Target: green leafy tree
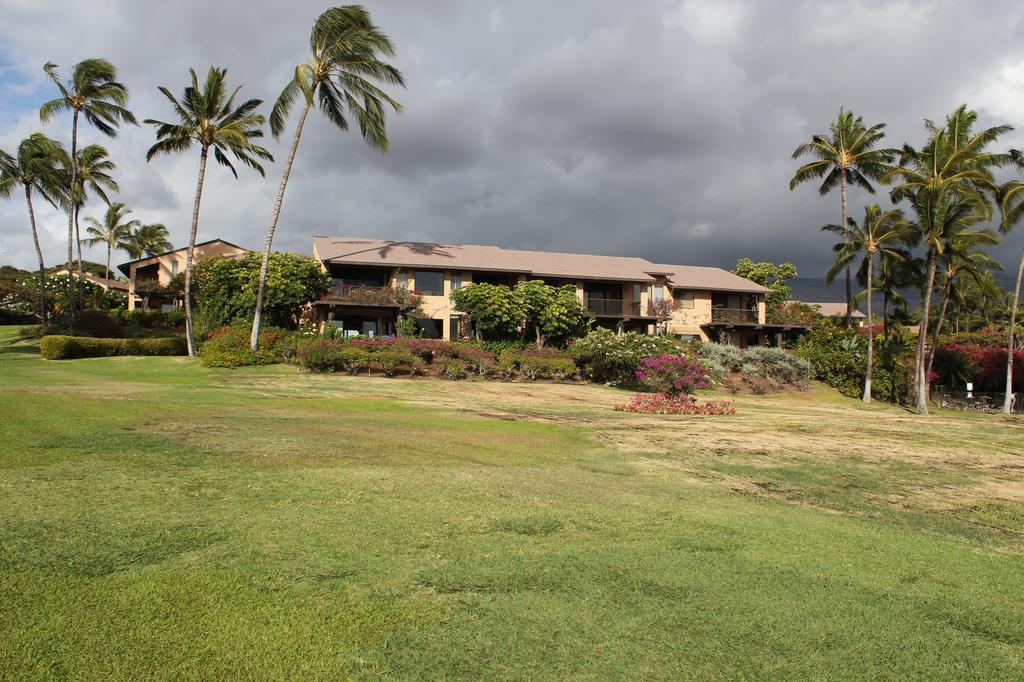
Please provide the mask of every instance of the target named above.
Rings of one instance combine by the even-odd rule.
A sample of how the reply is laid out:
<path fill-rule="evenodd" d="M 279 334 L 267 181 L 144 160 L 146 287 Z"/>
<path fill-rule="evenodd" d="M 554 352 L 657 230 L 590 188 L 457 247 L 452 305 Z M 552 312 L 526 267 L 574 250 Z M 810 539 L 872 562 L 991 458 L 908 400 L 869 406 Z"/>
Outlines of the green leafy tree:
<path fill-rule="evenodd" d="M 883 176 L 898 153 L 896 149 L 875 147 L 884 137 L 885 124 L 865 125 L 861 117 L 841 108 L 836 120 L 831 123 L 829 133 L 813 135 L 810 142 L 798 146 L 792 154 L 793 160 L 809 154 L 817 158 L 798 168 L 790 182 L 791 191 L 804 182 L 820 179 L 819 194 L 823 196 L 838 187 L 840 192 L 841 218 L 839 225 L 847 226 L 847 185 L 857 186 L 873 194 L 875 190 L 871 182 Z M 850 326 L 853 309 L 852 285 L 848 267 L 845 272 L 846 304 L 846 327 Z"/>
<path fill-rule="evenodd" d="M 86 232 L 93 236 L 84 240 L 87 245 L 92 246 L 104 244 L 107 252 L 105 274 L 106 279 L 111 279 L 111 258 L 113 250 L 117 249 L 128 250 L 132 247 L 132 230 L 140 224 L 138 220 L 131 220 L 127 217 L 132 211 L 126 208 L 124 203 L 117 202 L 109 205 L 104 215 L 102 222 L 91 216 L 86 218 L 87 228 Z"/>
<path fill-rule="evenodd" d="M 77 255 L 77 308 L 84 307 L 84 282 L 82 266 L 82 242 L 79 223 L 80 213 L 86 202 L 90 191 L 109 204 L 108 191 L 118 191 L 119 187 L 111 172 L 117 168 L 110 159 L 107 150 L 100 145 L 92 144 L 79 150 L 77 164 L 77 180 L 72 204 L 65 195 L 65 204 L 74 214 L 74 233 Z M 65 184 L 70 183 L 71 170 L 70 157 L 65 157 L 64 163 L 66 180 Z"/>
<path fill-rule="evenodd" d="M 1009 313 L 1007 349 L 1007 365 L 1003 412 L 1009 414 L 1012 408 L 1013 392 L 1013 368 L 1017 314 L 1020 303 L 1020 293 L 1022 281 L 1024 277 L 1024 248 L 1022 248 L 1015 277 L 1015 281 Z M 1024 218 L 1024 181 L 1012 180 L 1000 187 L 999 196 L 1001 219 L 1000 228 L 1003 233 L 1007 233 Z M 1012 150 L 1010 154 L 1012 161 L 1019 171 L 1024 171 L 1024 153 L 1020 150 Z"/>
<path fill-rule="evenodd" d="M 884 254 L 896 259 L 902 255 L 898 247 L 912 244 L 915 237 L 913 226 L 905 220 L 901 210 L 892 210 L 883 212 L 877 204 L 871 204 L 866 207 L 863 221 L 858 224 L 853 218 L 849 218 L 847 226 L 827 225 L 822 229 L 843 235 L 843 241 L 834 247 L 836 258 L 826 278 L 829 285 L 841 270 L 849 270 L 850 263 L 863 253 L 866 272 L 866 300 L 868 328 L 867 334 L 866 367 L 862 400 L 866 403 L 871 403 L 874 353 L 873 299 L 874 269 L 876 259 Z"/>
<path fill-rule="evenodd" d="M 554 301 L 555 297 L 555 289 L 540 280 L 531 280 L 517 284 L 514 292 L 522 319 L 524 329 L 533 329 L 535 333 L 535 339 L 537 347 L 542 348 L 545 342 L 545 332 L 542 321 L 545 312 Z"/>
<path fill-rule="evenodd" d="M 312 29 L 310 39 L 310 54 L 306 61 L 296 66 L 292 80 L 285 86 L 273 108 L 270 119 L 272 133 L 276 139 L 284 132 L 287 117 L 298 97 L 301 107 L 288 157 L 285 163 L 266 236 L 259 290 L 256 303 L 250 343 L 252 350 L 257 350 L 267 265 L 287 185 L 307 115 L 316 102 L 327 119 L 343 132 L 348 130 L 350 120 L 356 120 L 366 144 L 375 149 L 387 152 L 388 144 L 385 123 L 386 108 L 399 112 L 401 106 L 376 84 L 382 83 L 404 87 L 403 76 L 397 69 L 381 60 L 381 56 L 391 56 L 395 53 L 390 39 L 373 24 L 368 12 L 360 6 L 331 7 L 319 16 Z"/>
<path fill-rule="evenodd" d="M 494 338 L 508 338 L 516 334 L 522 325 L 524 317 L 519 297 L 507 286 L 484 283 L 473 283 L 452 291 L 450 297 L 456 310 L 467 314 L 472 320 L 476 328 L 478 337 L 487 336 Z"/>
<path fill-rule="evenodd" d="M 134 115 L 126 107 L 128 96 L 128 89 L 117 80 L 117 70 L 108 60 L 92 58 L 81 61 L 72 67 L 70 79 L 66 83 L 62 81 L 57 72 L 57 65 L 49 62 L 43 66 L 44 72 L 58 88 L 60 96 L 43 104 L 39 110 L 40 119 L 45 123 L 58 113 L 70 111 L 72 115 L 70 170 L 66 184 L 68 197 L 76 197 L 79 184 L 78 173 L 78 130 L 80 117 L 84 116 L 85 120 L 106 136 L 114 138 L 121 123 L 138 125 Z M 68 227 L 68 272 L 72 272 L 76 202 L 72 199 L 70 203 Z M 73 303 L 69 308 L 74 315 Z"/>
<path fill-rule="evenodd" d="M 60 144 L 40 133 L 34 133 L 20 143 L 15 156 L 0 150 L 0 196 L 11 197 L 18 185 L 22 186 L 26 201 L 31 229 L 38 262 L 39 313 L 41 322 L 45 325 L 48 320 L 46 300 L 46 275 L 43 255 L 39 240 L 32 197 L 36 194 L 55 206 L 61 189 L 60 163 L 66 153 Z"/>
<path fill-rule="evenodd" d="M 778 264 L 767 262 L 754 262 L 747 258 L 739 259 L 732 273 L 766 287 L 771 290 L 766 296 L 766 314 L 769 320 L 774 321 L 792 294 L 792 290 L 785 282 L 798 276 L 795 264 L 789 262 Z"/>
<path fill-rule="evenodd" d="M 173 246 L 169 239 L 169 232 L 163 224 L 155 223 L 140 225 L 134 230 L 128 243 L 123 247 L 132 259 L 137 259 L 146 256 L 152 256 L 172 250 Z"/>
<path fill-rule="evenodd" d="M 264 136 L 261 128 L 266 118 L 255 113 L 263 100 L 249 99 L 236 107 L 235 103 L 240 87 L 228 94 L 226 78 L 228 70 L 211 67 L 201 87 L 196 72 L 190 68 L 191 84 L 185 88 L 180 101 L 165 86 L 158 89 L 169 100 L 178 119 L 177 124 L 148 119 L 144 122 L 155 126 L 157 141 L 147 152 L 147 162 L 160 154 L 185 152 L 197 144 L 200 149 L 200 161 L 194 200 L 190 235 L 186 257 L 185 288 L 186 333 L 189 355 L 196 356 L 191 305 L 191 288 L 193 257 L 199 222 L 199 215 L 208 156 L 212 149 L 216 162 L 227 167 L 237 179 L 237 173 L 228 155 L 264 175 L 265 171 L 260 161 L 273 161 L 272 155 L 254 141 Z"/>
<path fill-rule="evenodd" d="M 218 258 L 200 263 L 196 266 L 194 289 L 199 316 L 210 325 L 221 326 L 248 320 L 255 302 L 263 258 L 256 252 L 250 251 L 242 258 Z M 331 282 L 329 274 L 323 271 L 312 257 L 288 253 L 271 253 L 267 274 L 265 296 L 265 315 L 269 324 L 278 327 L 295 328 L 305 307 L 329 290 Z"/>
<path fill-rule="evenodd" d="M 589 329 L 589 319 L 588 312 L 578 297 L 575 286 L 570 285 L 554 288 L 554 294 L 551 301 L 542 311 L 540 317 L 540 325 L 547 338 L 562 341 L 572 338 L 585 336 Z"/>
<path fill-rule="evenodd" d="M 998 191 L 991 170 L 1008 162 L 1009 154 L 989 152 L 987 148 L 1003 134 L 1011 130 L 1009 126 L 1001 125 L 974 132 L 977 113 L 962 105 L 947 117 L 944 127 L 926 120 L 928 140 L 922 149 L 905 146 L 898 166 L 888 171 L 882 181 L 900 181 L 889 194 L 894 202 L 908 201 L 914 210 L 917 228 L 926 251 L 926 268 L 922 291 L 922 316 L 915 356 L 914 386 L 916 410 L 921 414 L 928 414 L 928 382 L 925 350 L 938 262 L 946 247 L 945 237 L 956 223 L 974 223 L 991 218 L 993 209 L 988 196 Z"/>

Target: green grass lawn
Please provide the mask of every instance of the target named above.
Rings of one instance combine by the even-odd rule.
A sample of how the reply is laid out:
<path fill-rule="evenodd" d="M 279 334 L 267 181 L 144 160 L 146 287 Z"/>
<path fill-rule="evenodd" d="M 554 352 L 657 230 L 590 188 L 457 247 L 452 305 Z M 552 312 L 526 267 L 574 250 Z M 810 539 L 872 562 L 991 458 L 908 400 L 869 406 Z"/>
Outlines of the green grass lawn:
<path fill-rule="evenodd" d="M 0 330 L 0 676 L 39 678 L 696 678 L 824 678 L 1022 679 L 1024 669 L 1024 421 L 1000 416 L 941 413 L 925 419 L 886 405 L 865 406 L 820 387 L 806 393 L 738 399 L 735 417 L 659 418 L 613 412 L 629 395 L 605 387 L 483 383 L 305 375 L 285 366 L 212 371 L 184 358 L 116 358 L 57 362 L 40 360 L 33 345 L 15 344 L 12 328 Z"/>

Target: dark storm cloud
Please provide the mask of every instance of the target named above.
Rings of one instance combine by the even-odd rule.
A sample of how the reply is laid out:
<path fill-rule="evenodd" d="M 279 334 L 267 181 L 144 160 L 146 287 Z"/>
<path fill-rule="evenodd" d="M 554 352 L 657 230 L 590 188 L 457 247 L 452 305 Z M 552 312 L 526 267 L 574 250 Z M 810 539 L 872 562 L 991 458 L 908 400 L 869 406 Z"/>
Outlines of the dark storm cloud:
<path fill-rule="evenodd" d="M 755 2 L 654 0 L 631 3 L 579 0 L 554 3 L 463 0 L 395 1 L 368 3 L 377 23 L 394 38 L 410 88 L 394 93 L 406 110 L 389 121 L 392 151 L 384 156 L 365 147 L 356 130 L 342 136 L 317 114 L 307 124 L 279 228 L 278 248 L 309 252 L 312 234 L 341 234 L 498 244 L 512 247 L 639 255 L 662 261 L 730 265 L 740 256 L 795 261 L 807 276 L 825 271 L 831 240 L 817 228 L 838 219 L 838 197 L 819 198 L 812 186 L 789 192 L 792 148 L 826 126 L 840 106 L 852 107 L 870 122 L 887 121 L 892 145 L 922 141 L 924 118 L 940 119 L 963 100 L 978 108 L 985 123 L 1006 122 L 1024 128 L 1024 48 L 1019 2 Z M 0 0 L 0 35 L 4 43 L 0 146 L 6 149 L 39 125 L 25 102 L 51 95 L 38 70 L 48 58 L 66 66 L 85 56 L 104 55 L 120 66 L 139 117 L 167 118 L 169 110 L 155 86 L 181 91 L 189 66 L 228 65 L 232 82 L 246 85 L 242 95 L 267 99 L 267 108 L 307 49 L 308 28 L 324 5 L 308 2 L 270 3 L 196 2 L 111 2 L 99 8 L 78 3 Z M 90 129 L 83 136 L 108 145 L 121 167 L 122 197 L 142 220 L 167 223 L 177 244 L 186 239 L 196 165 L 195 155 L 144 162 L 152 130 L 127 129 L 117 141 L 103 141 Z M 210 170 L 203 207 L 201 237 L 220 236 L 251 247 L 260 244 L 280 170 L 271 166 L 266 179 L 245 170 L 237 181 L 221 169 Z M 21 204 L 0 203 L 0 261 L 29 265 L 34 260 Z M 45 208 L 41 216 L 48 259 L 60 259 L 63 221 Z M 998 253 L 1007 263 L 1024 238 L 1024 229 Z M 850 211 L 857 215 L 869 197 L 854 191 Z M 1024 137 L 1016 131 L 1006 144 L 1024 145 Z M 66 136 L 62 124 L 46 127 L 51 134 Z M 282 143 L 269 142 L 282 155 Z"/>

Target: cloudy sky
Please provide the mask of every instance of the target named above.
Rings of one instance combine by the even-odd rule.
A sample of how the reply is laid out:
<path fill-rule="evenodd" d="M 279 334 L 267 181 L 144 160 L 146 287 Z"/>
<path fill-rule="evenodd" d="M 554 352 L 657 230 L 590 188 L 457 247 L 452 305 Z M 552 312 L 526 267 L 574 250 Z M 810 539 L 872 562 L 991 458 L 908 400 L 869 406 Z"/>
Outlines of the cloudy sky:
<path fill-rule="evenodd" d="M 1021 129 L 1006 138 L 1006 146 L 1024 147 L 1024 4 L 1014 0 L 977 2 L 648 0 L 504 0 L 368 0 L 366 6 L 398 47 L 395 63 L 406 75 L 409 89 L 394 93 L 406 109 L 388 122 L 392 151 L 385 156 L 367 149 L 357 134 L 341 134 L 318 115 L 308 121 L 275 242 L 276 248 L 309 253 L 313 234 L 492 244 L 509 247 L 642 256 L 664 262 L 731 266 L 738 257 L 794 261 L 804 276 L 820 277 L 827 267 L 831 240 L 818 226 L 838 220 L 838 196 L 820 198 L 812 186 L 789 192 L 793 147 L 827 125 L 842 104 L 873 122 L 886 122 L 892 146 L 922 142 L 924 118 L 940 119 L 963 101 L 980 111 L 984 123 L 1006 122 Z M 84 57 L 106 57 L 118 66 L 139 119 L 171 116 L 157 85 L 181 91 L 190 67 L 224 66 L 246 95 L 272 102 L 308 48 L 308 32 L 324 2 L 240 0 L 0 0 L 0 148 L 12 151 L 22 137 L 37 129 L 65 140 L 71 123 L 65 117 L 40 127 L 37 105 L 56 94 L 40 70 L 48 59 L 66 69 Z M 186 242 L 199 152 L 144 162 L 153 131 L 146 125 L 107 141 L 86 126 L 80 139 L 107 145 L 119 167 L 120 196 L 140 220 L 166 223 L 176 246 Z M 241 168 L 239 180 L 214 165 L 207 176 L 199 238 L 221 237 L 251 248 L 261 244 L 280 170 L 272 165 L 266 179 Z M 35 259 L 24 204 L 18 197 L 0 204 L 0 262 L 30 267 Z M 45 208 L 40 215 L 47 264 L 62 259 L 66 221 Z M 997 253 L 1008 266 L 1024 240 L 1024 226 Z M 854 215 L 867 199 L 852 195 Z M 93 204 L 84 213 L 100 216 L 103 207 Z"/>

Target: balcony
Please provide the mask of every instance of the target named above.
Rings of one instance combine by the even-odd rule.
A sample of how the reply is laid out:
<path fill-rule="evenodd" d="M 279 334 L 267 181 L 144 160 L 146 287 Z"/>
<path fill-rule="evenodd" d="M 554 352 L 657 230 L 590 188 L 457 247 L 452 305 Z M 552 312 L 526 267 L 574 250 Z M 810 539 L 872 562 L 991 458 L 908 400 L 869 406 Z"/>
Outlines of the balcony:
<path fill-rule="evenodd" d="M 367 286 L 355 284 L 336 284 L 329 292 L 321 296 L 319 303 L 369 307 L 381 307 L 403 309 L 414 308 L 420 301 L 419 295 L 403 287 Z"/>
<path fill-rule="evenodd" d="M 616 299 L 594 298 L 591 297 L 586 299 L 585 305 L 590 313 L 597 316 L 640 317 L 641 305 L 639 301 Z"/>
<path fill-rule="evenodd" d="M 712 324 L 759 324 L 758 314 L 757 310 L 718 307 L 712 307 Z"/>

